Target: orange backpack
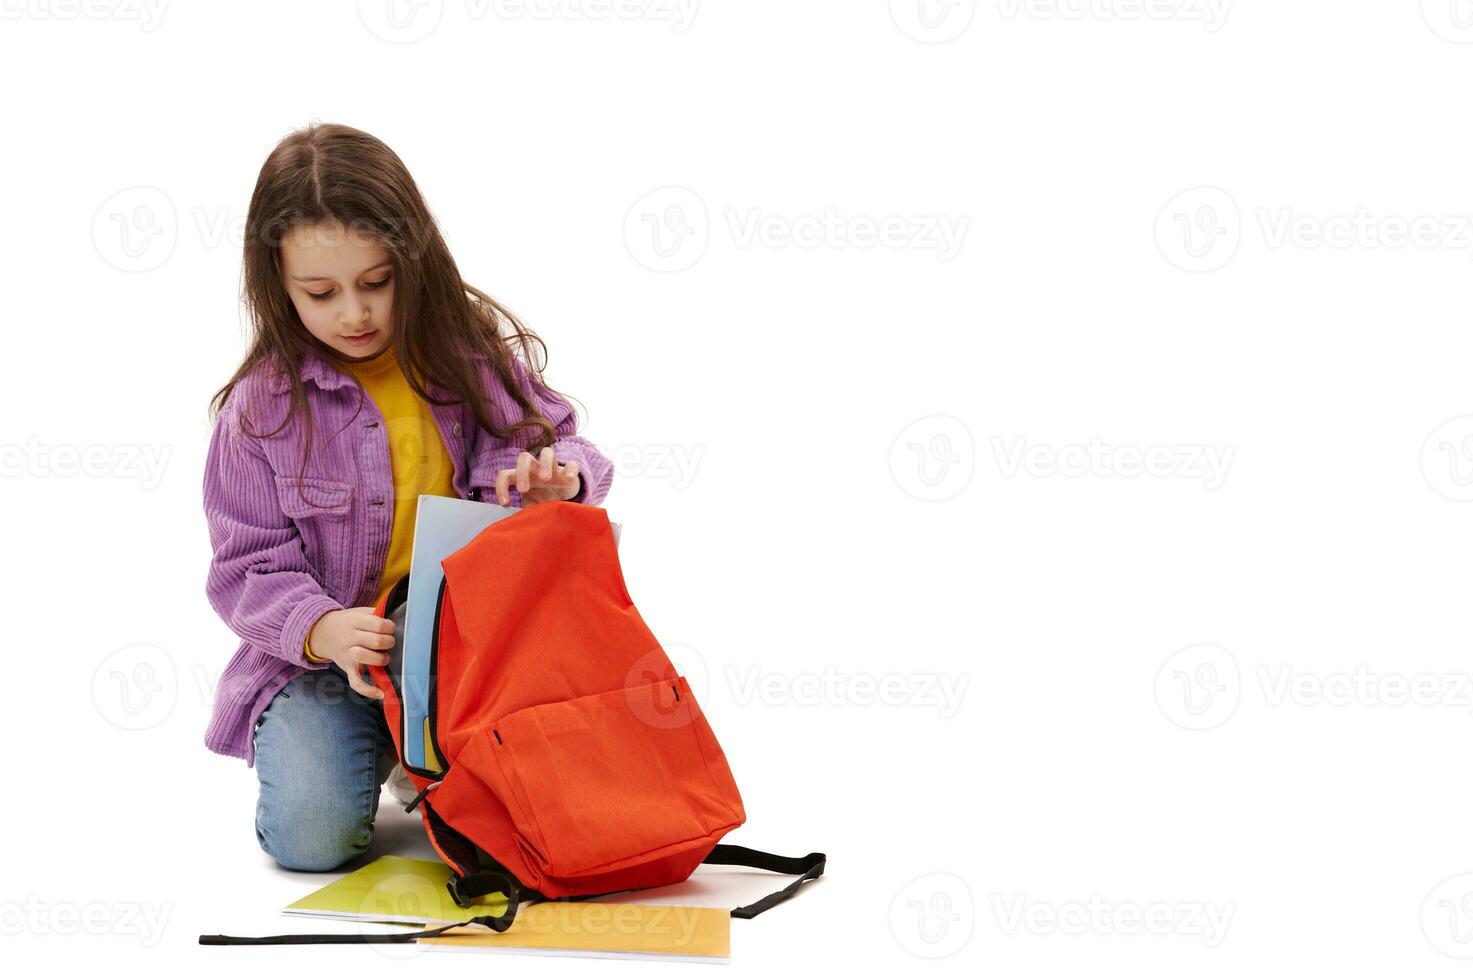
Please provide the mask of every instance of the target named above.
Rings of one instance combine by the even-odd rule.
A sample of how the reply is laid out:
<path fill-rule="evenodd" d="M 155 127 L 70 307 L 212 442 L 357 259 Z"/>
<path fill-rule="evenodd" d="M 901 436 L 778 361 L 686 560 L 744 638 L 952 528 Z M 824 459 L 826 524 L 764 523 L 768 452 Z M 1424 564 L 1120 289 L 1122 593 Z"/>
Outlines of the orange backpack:
<path fill-rule="evenodd" d="M 799 876 L 784 888 L 730 914 L 748 919 L 789 898 L 805 882 L 824 874 L 825 854 L 790 858 L 718 842 L 746 820 L 742 801 L 723 752 L 694 696 L 636 610 L 625 585 L 607 512 L 598 507 L 557 500 L 528 507 L 492 524 L 444 561 L 429 662 L 428 743 L 439 770 L 404 763 L 401 694 L 394 668 L 369 667 L 404 769 L 420 792 L 405 810 L 419 808 L 429 839 L 452 872 L 447 888 L 458 906 L 470 907 L 476 897 L 499 891 L 508 898 L 505 914 L 467 919 L 500 932 L 510 927 L 522 902 L 598 896 L 683 882 L 701 863 L 744 866 Z M 410 934 L 246 937 L 200 936 L 203 944 L 408 941 L 441 933 L 455 925 Z M 379 603 L 378 614 L 400 620 L 408 589 L 407 576 Z"/>

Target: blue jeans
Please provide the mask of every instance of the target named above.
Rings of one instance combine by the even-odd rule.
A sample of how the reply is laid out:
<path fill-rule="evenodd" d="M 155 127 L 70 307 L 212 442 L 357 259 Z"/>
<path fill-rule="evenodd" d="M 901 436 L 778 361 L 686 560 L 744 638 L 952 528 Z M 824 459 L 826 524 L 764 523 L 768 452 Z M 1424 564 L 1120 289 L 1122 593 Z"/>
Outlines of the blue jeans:
<path fill-rule="evenodd" d="M 371 844 L 381 788 L 397 760 L 381 703 L 353 692 L 342 669 L 335 664 L 297 676 L 276 694 L 259 718 L 253 734 L 259 789 L 255 831 L 261 848 L 287 870 L 330 871 L 364 852 Z"/>

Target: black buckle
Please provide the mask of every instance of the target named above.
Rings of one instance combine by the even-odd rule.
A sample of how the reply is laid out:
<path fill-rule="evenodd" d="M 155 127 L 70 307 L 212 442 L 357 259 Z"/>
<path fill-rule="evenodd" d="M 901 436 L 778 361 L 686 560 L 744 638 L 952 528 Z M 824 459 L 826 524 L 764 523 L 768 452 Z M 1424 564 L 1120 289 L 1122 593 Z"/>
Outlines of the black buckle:
<path fill-rule="evenodd" d="M 470 908 L 473 903 L 463 896 L 459 888 L 459 877 L 452 875 L 447 882 L 447 889 L 452 899 L 457 906 L 463 908 Z"/>
<path fill-rule="evenodd" d="M 504 883 L 503 890 L 507 897 L 507 907 L 501 916 L 477 916 L 470 921 L 487 926 L 497 932 L 505 932 L 514 922 L 523 899 L 516 885 L 506 876 L 495 874 L 495 878 L 500 878 Z M 475 896 L 466 896 L 462 890 L 462 877 L 453 874 L 446 884 L 448 893 L 459 908 L 470 908 L 474 904 L 472 900 Z"/>

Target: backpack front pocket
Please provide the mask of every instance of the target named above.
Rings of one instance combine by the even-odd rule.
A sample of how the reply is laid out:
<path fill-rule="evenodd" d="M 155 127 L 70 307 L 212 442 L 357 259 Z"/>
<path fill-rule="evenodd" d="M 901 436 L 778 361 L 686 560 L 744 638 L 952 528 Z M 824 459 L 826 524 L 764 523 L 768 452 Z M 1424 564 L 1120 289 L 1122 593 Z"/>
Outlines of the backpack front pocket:
<path fill-rule="evenodd" d="M 575 877 L 613 871 L 712 845 L 745 819 L 740 797 L 724 756 L 684 677 L 530 707 L 508 714 L 474 736 L 459 764 L 468 765 L 496 791 L 512 817 L 519 846 L 527 860 L 554 877 Z"/>

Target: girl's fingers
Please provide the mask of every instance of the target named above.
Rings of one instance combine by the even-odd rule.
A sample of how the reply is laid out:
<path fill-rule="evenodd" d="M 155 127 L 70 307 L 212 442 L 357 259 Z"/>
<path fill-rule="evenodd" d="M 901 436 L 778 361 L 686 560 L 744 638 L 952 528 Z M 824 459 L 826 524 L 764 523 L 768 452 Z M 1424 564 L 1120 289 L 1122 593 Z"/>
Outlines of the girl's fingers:
<path fill-rule="evenodd" d="M 513 480 L 519 493 L 525 495 L 539 487 L 563 488 L 574 483 L 578 477 L 577 462 L 559 463 L 552 447 L 546 447 L 537 458 L 525 451 L 518 456 L 515 467 L 498 471 L 495 488 L 497 502 L 504 506 L 510 506 L 509 493 Z"/>
<path fill-rule="evenodd" d="M 354 622 L 355 628 L 369 632 L 386 633 L 392 634 L 395 630 L 394 624 L 391 620 L 378 616 L 375 607 L 360 607 L 354 611 L 360 614 Z"/>
<path fill-rule="evenodd" d="M 383 694 L 363 677 L 362 668 L 365 664 L 374 663 L 381 657 L 386 662 L 388 657 L 364 650 L 360 647 L 352 647 L 349 652 L 356 660 L 352 670 L 346 672 L 349 678 L 350 686 L 362 696 L 374 699 L 383 699 Z"/>
<path fill-rule="evenodd" d="M 525 451 L 519 455 L 517 462 L 517 487 L 519 491 L 525 493 L 530 489 L 531 481 L 531 468 L 536 459 L 530 453 Z"/>
<path fill-rule="evenodd" d="M 504 469 L 498 472 L 496 483 L 497 501 L 504 506 L 510 506 L 509 494 L 511 481 L 515 480 L 518 491 L 523 494 L 529 489 L 530 467 L 534 459 L 529 452 L 521 452 L 514 468 Z"/>
<path fill-rule="evenodd" d="M 360 631 L 359 635 L 353 641 L 365 648 L 373 650 L 389 650 L 395 645 L 395 639 L 393 635 L 374 632 Z"/>
<path fill-rule="evenodd" d="M 350 648 L 350 652 L 360 664 L 367 665 L 386 666 L 390 659 L 388 654 L 378 652 L 360 645 L 356 645 Z"/>

